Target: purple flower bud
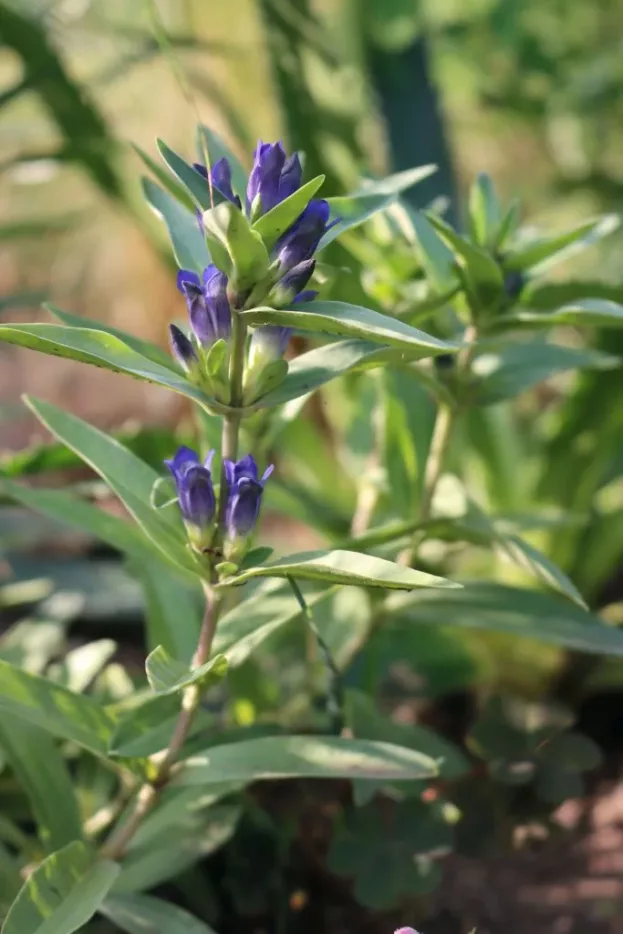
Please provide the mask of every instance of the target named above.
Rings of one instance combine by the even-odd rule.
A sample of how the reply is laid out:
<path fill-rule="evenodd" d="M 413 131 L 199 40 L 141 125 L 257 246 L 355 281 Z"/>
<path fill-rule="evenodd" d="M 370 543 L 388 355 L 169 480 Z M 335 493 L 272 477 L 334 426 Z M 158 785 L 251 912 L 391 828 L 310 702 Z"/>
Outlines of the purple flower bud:
<path fill-rule="evenodd" d="M 273 361 L 281 359 L 285 354 L 292 332 L 292 328 L 269 325 L 256 328 L 253 333 L 250 344 L 249 357 L 249 364 L 251 368 L 265 365 Z"/>
<path fill-rule="evenodd" d="M 175 479 L 180 510 L 192 543 L 201 546 L 207 546 L 212 536 L 212 526 L 216 509 L 216 503 L 210 469 L 214 451 L 210 452 L 202 465 L 195 451 L 187 447 L 180 447 L 173 458 L 164 462 Z"/>
<path fill-rule="evenodd" d="M 298 296 L 307 284 L 313 274 L 315 267 L 315 260 L 309 259 L 301 262 L 285 273 L 272 289 L 269 295 L 269 303 L 277 308 L 290 305 L 296 301 Z"/>
<path fill-rule="evenodd" d="M 263 143 L 260 139 L 254 154 L 254 162 L 248 181 L 246 199 L 247 213 L 265 214 L 280 202 L 280 186 L 282 173 L 286 160 L 285 151 L 282 143 Z M 254 205 L 259 197 L 259 208 Z M 290 176 L 292 171 L 289 167 Z"/>
<path fill-rule="evenodd" d="M 298 153 L 294 153 L 286 160 L 281 174 L 279 186 L 279 201 L 283 201 L 290 196 L 301 187 L 302 179 L 302 167 Z"/>
<path fill-rule="evenodd" d="M 210 175 L 212 186 L 227 200 L 233 203 L 240 209 L 241 205 L 240 198 L 234 194 L 232 187 L 232 178 L 231 167 L 227 158 L 224 157 L 215 162 L 211 168 Z M 207 180 L 208 178 L 208 172 L 206 166 L 199 163 L 194 163 L 193 168 Z"/>
<path fill-rule="evenodd" d="M 323 235 L 332 225 L 328 225 L 330 210 L 328 202 L 322 199 L 312 199 L 299 218 L 278 240 L 274 251 L 277 257 L 282 272 L 287 272 L 292 270 L 304 261 L 311 259 Z"/>
<path fill-rule="evenodd" d="M 199 359 L 195 350 L 189 338 L 174 324 L 169 324 L 169 331 L 171 348 L 174 356 L 185 372 L 190 373 L 199 363 Z"/>
<path fill-rule="evenodd" d="M 258 470 L 253 456 L 249 454 L 235 462 L 225 459 L 224 464 L 227 483 L 227 502 L 225 514 L 226 532 L 226 556 L 230 556 L 244 548 L 245 541 L 255 527 L 259 514 L 264 484 L 274 469 L 272 465 L 267 468 L 262 477 L 258 480 Z"/>
<path fill-rule="evenodd" d="M 177 280 L 178 287 L 186 299 L 192 329 L 200 345 L 206 349 L 221 338 L 228 340 L 231 328 L 231 313 L 227 295 L 227 277 L 213 265 L 211 265 L 204 270 L 202 283 L 196 273 L 185 270 L 179 270 Z"/>

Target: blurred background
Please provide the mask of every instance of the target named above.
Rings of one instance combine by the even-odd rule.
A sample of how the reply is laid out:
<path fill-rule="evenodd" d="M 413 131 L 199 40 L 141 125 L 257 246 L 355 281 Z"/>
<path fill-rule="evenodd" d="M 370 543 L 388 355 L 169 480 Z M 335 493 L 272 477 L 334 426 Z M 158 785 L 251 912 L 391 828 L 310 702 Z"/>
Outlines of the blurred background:
<path fill-rule="evenodd" d="M 617 211 L 623 198 L 623 171 L 620 158 L 623 117 L 623 58 L 619 0 L 415 0 L 162 0 L 130 4 L 117 0 L 6 0 L 0 3 L 0 237 L 0 315 L 6 320 L 33 320 L 43 299 L 71 311 L 109 321 L 137 334 L 164 342 L 166 322 L 182 312 L 163 231 L 141 198 L 140 177 L 144 168 L 134 146 L 154 156 L 156 135 L 190 158 L 198 119 L 218 130 L 248 165 L 256 138 L 284 138 L 290 146 L 306 152 L 311 173 L 326 172 L 326 194 L 343 193 L 364 176 L 435 161 L 440 171 L 412 191 L 420 206 L 440 197 L 450 199 L 447 217 L 461 223 L 456 201 L 478 170 L 490 173 L 504 199 L 519 195 L 529 220 L 553 231 L 603 210 Z M 108 428 L 133 417 L 159 423 L 175 420 L 183 403 L 160 391 L 71 363 L 0 347 L 0 406 L 3 448 L 17 448 L 30 440 L 34 427 L 17 403 L 23 390 L 41 394 Z M 608 281 L 618 274 L 620 240 L 616 235 L 574 265 L 573 274 Z"/>

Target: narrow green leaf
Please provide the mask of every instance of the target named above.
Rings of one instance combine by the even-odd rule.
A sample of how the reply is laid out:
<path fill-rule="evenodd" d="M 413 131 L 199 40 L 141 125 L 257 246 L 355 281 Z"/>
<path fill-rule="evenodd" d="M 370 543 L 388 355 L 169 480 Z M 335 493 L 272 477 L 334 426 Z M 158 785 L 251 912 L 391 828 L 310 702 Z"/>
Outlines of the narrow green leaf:
<path fill-rule="evenodd" d="M 92 698 L 74 693 L 44 678 L 28 673 L 0 660 L 0 710 L 5 710 L 9 716 L 21 718 L 53 735 L 70 740 L 98 754 L 105 754 L 115 721 L 113 717 Z"/>
<path fill-rule="evenodd" d="M 121 373 L 168 388 L 216 411 L 223 412 L 225 408 L 188 382 L 177 372 L 142 356 L 116 336 L 98 329 L 93 331 L 83 327 L 69 327 L 46 323 L 28 324 L 12 324 L 0 325 L 0 340 L 42 352 L 95 365 L 112 371 Z"/>
<path fill-rule="evenodd" d="M 470 189 L 469 206 L 470 221 L 474 240 L 480 247 L 492 247 L 495 242 L 497 232 L 502 218 L 500 205 L 490 176 L 485 173 L 480 173 Z"/>
<path fill-rule="evenodd" d="M 321 251 L 345 232 L 362 224 L 374 215 L 390 206 L 395 199 L 395 195 L 371 194 L 361 194 L 359 195 L 327 198 L 331 211 L 331 219 L 338 221 L 323 236 L 319 244 L 317 252 Z"/>
<path fill-rule="evenodd" d="M 101 913 L 127 934 L 162 934 L 165 930 L 167 934 L 216 934 L 212 929 L 186 911 L 167 901 L 150 896 L 138 894 L 108 896 L 99 909 Z"/>
<path fill-rule="evenodd" d="M 174 695 L 148 695 L 133 703 L 129 709 L 115 710 L 116 722 L 109 738 L 108 751 L 110 756 L 126 758 L 140 758 L 149 756 L 166 748 L 171 738 L 180 710 L 180 699 Z"/>
<path fill-rule="evenodd" d="M 560 325 L 589 326 L 608 328 L 623 328 L 623 305 L 606 299 L 586 299 L 572 304 L 563 306 L 555 311 L 545 313 L 525 311 L 520 311 L 514 314 L 502 316 L 493 325 L 499 330 L 525 326 L 532 328 L 548 328 Z"/>
<path fill-rule="evenodd" d="M 193 669 L 169 655 L 163 647 L 159 646 L 149 654 L 146 660 L 146 672 L 149 683 L 153 691 L 159 694 L 174 694 L 182 691 L 193 684 L 198 684 L 202 690 L 207 690 L 211 686 L 219 682 L 227 675 L 227 660 L 224 655 L 217 655 L 202 665 Z"/>
<path fill-rule="evenodd" d="M 454 264 L 453 254 L 437 233 L 425 214 L 419 211 L 412 211 L 410 215 L 417 241 L 419 258 L 430 283 L 438 293 L 445 293 L 458 284 Z"/>
<path fill-rule="evenodd" d="M 528 243 L 525 247 L 520 247 L 505 254 L 504 261 L 504 269 L 512 271 L 520 271 L 537 267 L 541 272 L 554 262 L 558 262 L 593 244 L 617 229 L 620 222 L 618 215 L 608 214 L 583 222 L 572 229 L 558 236 Z"/>
<path fill-rule="evenodd" d="M 210 187 L 207 180 L 181 157 L 171 149 L 161 139 L 157 139 L 156 143 L 163 160 L 191 195 L 194 203 L 204 211 L 212 207 L 210 195 Z M 215 204 L 223 200 L 223 196 L 213 187 L 212 190 Z M 195 207 L 193 203 L 191 210 Z"/>
<path fill-rule="evenodd" d="M 15 774 L 21 788 L 30 801 L 37 826 L 38 833 L 47 852 L 51 852 L 83 837 L 80 815 L 69 772 L 62 755 L 53 741 L 44 730 L 4 716 L 0 725 L 0 747 L 3 755 Z"/>
<path fill-rule="evenodd" d="M 204 153 L 204 147 L 206 147 L 212 167 L 220 158 L 227 158 L 231 169 L 232 177 L 232 188 L 243 200 L 246 192 L 247 180 L 247 173 L 237 157 L 232 152 L 217 133 L 204 125 L 199 125 L 197 133 L 197 149 L 200 162 L 205 162 Z"/>
<path fill-rule="evenodd" d="M 142 356 L 161 366 L 172 369 L 172 358 L 160 347 L 148 341 L 143 340 L 110 325 L 105 322 L 101 322 L 65 311 L 50 303 L 44 301 L 43 306 L 49 313 L 63 324 L 72 327 L 84 328 L 90 331 L 101 331 L 117 337 L 132 349 Z"/>
<path fill-rule="evenodd" d="M 588 348 L 569 347 L 536 341 L 525 343 L 514 343 L 498 348 L 486 349 L 475 358 L 472 368 L 478 380 L 475 388 L 477 404 L 490 405 L 512 398 L 559 373 L 575 368 L 608 369 L 620 365 L 619 358 Z"/>
<path fill-rule="evenodd" d="M 201 570 L 186 546 L 186 541 L 179 516 L 164 510 L 156 510 L 150 505 L 151 490 L 159 475 L 143 461 L 114 439 L 85 422 L 44 401 L 26 398 L 27 404 L 39 419 L 53 434 L 74 451 L 101 476 L 126 506 L 137 522 L 165 559 L 186 571 L 196 574 Z"/>
<path fill-rule="evenodd" d="M 548 586 L 566 596 L 583 608 L 588 610 L 587 604 L 581 594 L 566 574 L 545 555 L 527 542 L 517 536 L 511 535 L 500 539 L 500 548 L 513 562 L 527 571 Z"/>
<path fill-rule="evenodd" d="M 438 767 L 438 773 L 441 778 L 456 779 L 469 772 L 468 760 L 458 748 L 431 730 L 423 726 L 414 724 L 408 725 L 394 721 L 379 712 L 373 700 L 361 691 L 349 690 L 346 695 L 346 719 L 354 736 L 364 739 L 388 742 L 398 746 L 414 749 L 435 761 Z"/>
<path fill-rule="evenodd" d="M 150 179 L 144 178 L 142 184 L 144 195 L 151 208 L 164 223 L 168 231 L 177 263 L 182 268 L 195 271 L 200 273 L 210 264 L 211 260 L 206 243 L 198 225 L 197 219 L 171 196 Z"/>
<path fill-rule="evenodd" d="M 174 783 L 185 785 L 229 781 L 250 781 L 295 778 L 363 778 L 399 781 L 431 777 L 437 774 L 436 763 L 425 755 L 387 743 L 362 740 L 348 740 L 337 737 L 299 736 L 271 736 L 212 747 L 202 754 L 189 758 Z"/>
<path fill-rule="evenodd" d="M 408 190 L 437 171 L 437 165 L 429 164 L 408 169 L 374 180 L 366 179 L 359 190 L 353 193 L 352 197 L 375 195 L 397 196 Z"/>
<path fill-rule="evenodd" d="M 94 853 L 82 843 L 76 841 L 46 858 L 28 878 L 10 909 L 2 929 L 2 934 L 71 934 L 84 926 L 96 912 L 120 872 L 120 868 L 115 862 L 96 858 Z"/>
<path fill-rule="evenodd" d="M 219 849 L 232 837 L 241 815 L 241 807 L 230 804 L 222 804 L 208 809 L 204 814 L 200 815 L 193 832 L 173 830 L 151 839 L 147 844 L 130 848 L 122 864 L 122 871 L 114 886 L 113 893 L 131 893 L 153 888 L 170 878 L 177 876 L 190 866 Z"/>
<path fill-rule="evenodd" d="M 28 487 L 0 477 L 0 492 L 11 499 L 50 518 L 98 538 L 124 553 L 153 559 L 154 553 L 152 546 L 140 533 L 137 528 L 126 521 L 60 490 L 47 490 Z"/>
<path fill-rule="evenodd" d="M 139 559 L 132 562 L 129 570 L 132 575 L 138 579 L 142 587 L 146 603 L 147 644 L 151 650 L 162 644 L 168 653 L 184 662 L 190 663 L 197 644 L 201 623 L 201 612 L 200 608 L 202 595 L 200 587 L 190 587 L 187 583 L 180 580 L 163 563 L 150 560 Z"/>
<path fill-rule="evenodd" d="M 196 786 L 181 788 L 169 787 L 163 790 L 155 808 L 145 819 L 130 842 L 128 849 L 143 848 L 171 833 L 194 834 L 206 810 L 223 799 L 236 794 L 245 787 L 244 782 L 228 782 L 219 784 L 212 784 L 205 790 Z"/>
<path fill-rule="evenodd" d="M 465 238 L 456 233 L 451 227 L 434 214 L 430 213 L 427 216 L 429 221 L 454 254 L 455 260 L 464 273 L 467 284 L 476 301 L 486 310 L 496 303 L 503 291 L 504 285 L 502 272 L 498 264 L 488 252 L 473 245 Z"/>
<path fill-rule="evenodd" d="M 301 214 L 326 179 L 324 175 L 320 175 L 305 184 L 290 196 L 282 201 L 252 224 L 253 228 L 261 237 L 268 251 L 272 250 L 277 241 Z"/>
<path fill-rule="evenodd" d="M 258 577 L 292 577 L 305 580 L 320 580 L 332 583 L 407 590 L 422 587 L 457 588 L 461 586 L 448 580 L 398 565 L 387 560 L 355 552 L 338 550 L 329 552 L 323 551 L 309 552 L 288 556 L 266 565 L 247 569 L 219 586 L 225 587 L 239 584 Z"/>
<path fill-rule="evenodd" d="M 272 408 L 312 392 L 328 382 L 348 372 L 382 366 L 392 362 L 399 363 L 407 360 L 407 355 L 397 348 L 384 348 L 366 341 L 352 339 L 324 345 L 302 354 L 289 363 L 288 373 L 281 385 L 257 401 L 255 408 Z"/>
<path fill-rule="evenodd" d="M 410 359 L 434 356 L 459 351 L 460 345 L 441 340 L 408 325 L 400 320 L 381 314 L 370 309 L 342 302 L 326 301 L 314 301 L 297 305 L 295 309 L 278 310 L 262 307 L 243 312 L 243 316 L 251 325 L 272 324 L 351 338 L 358 338 L 398 348 L 409 354 Z"/>
<path fill-rule="evenodd" d="M 137 145 L 133 143 L 132 147 L 146 166 L 153 174 L 166 191 L 188 211 L 192 212 L 195 206 L 193 200 L 188 194 L 186 188 L 177 181 L 143 150 Z"/>
<path fill-rule="evenodd" d="M 452 626 L 505 632 L 589 653 L 619 656 L 623 656 L 623 632 L 605 624 L 597 617 L 569 601 L 544 593 L 489 583 L 466 583 L 463 590 L 430 591 L 406 598 L 391 598 L 388 604 L 388 612 L 397 614 L 415 624 Z"/>

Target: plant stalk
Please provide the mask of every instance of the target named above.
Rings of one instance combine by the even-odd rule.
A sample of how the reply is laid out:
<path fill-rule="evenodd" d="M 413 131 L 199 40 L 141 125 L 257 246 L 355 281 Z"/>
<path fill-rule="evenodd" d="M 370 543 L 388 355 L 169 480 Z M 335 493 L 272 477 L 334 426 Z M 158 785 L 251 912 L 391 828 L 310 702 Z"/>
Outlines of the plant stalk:
<path fill-rule="evenodd" d="M 154 775 L 139 788 L 133 810 L 126 821 L 116 828 L 101 849 L 102 855 L 114 860 L 123 856 L 130 841 L 155 805 L 161 792 L 168 782 L 173 768 L 187 738 L 201 700 L 201 688 L 197 683 L 187 688 L 182 697 L 182 708 L 165 754 L 158 764 Z M 232 408 L 240 408 L 242 404 L 247 329 L 240 315 L 234 311 L 232 315 L 232 329 L 229 372 L 230 394 L 230 404 Z M 238 443 L 241 414 L 230 411 L 223 420 L 221 452 L 222 460 L 221 483 L 219 497 L 219 540 L 224 538 L 227 494 L 227 481 L 224 465 L 225 459 L 236 460 L 238 451 Z M 210 584 L 205 585 L 206 604 L 197 647 L 191 663 L 191 668 L 198 668 L 209 660 L 219 614 L 221 599 Z M 213 583 L 214 573 L 212 568 L 211 575 Z"/>
<path fill-rule="evenodd" d="M 460 404 L 440 403 L 434 427 L 429 454 L 426 462 L 423 491 L 418 518 L 419 523 L 424 524 L 431 520 L 432 506 L 437 486 L 445 468 L 445 463 L 460 406 Z M 469 325 L 464 333 L 465 345 L 458 355 L 456 371 L 458 387 L 460 392 L 464 378 L 468 375 L 474 351 L 477 333 L 474 325 Z M 425 530 L 416 529 L 413 534 L 410 545 L 399 557 L 400 563 L 408 566 L 412 565 L 426 534 Z"/>

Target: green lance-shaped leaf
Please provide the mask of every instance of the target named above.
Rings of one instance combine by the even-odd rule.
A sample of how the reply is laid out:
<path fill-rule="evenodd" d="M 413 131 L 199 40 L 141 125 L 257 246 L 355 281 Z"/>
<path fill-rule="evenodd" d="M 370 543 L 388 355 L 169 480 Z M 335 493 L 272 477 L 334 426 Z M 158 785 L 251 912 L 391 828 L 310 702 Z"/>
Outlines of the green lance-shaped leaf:
<path fill-rule="evenodd" d="M 587 326 L 606 328 L 623 328 L 623 305 L 607 299 L 597 299 L 585 299 L 562 307 L 554 311 L 545 313 L 527 311 L 520 311 L 514 314 L 502 316 L 493 324 L 497 330 L 506 330 L 514 328 L 548 328 L 560 325 Z"/>
<path fill-rule="evenodd" d="M 396 745 L 414 749 L 436 761 L 440 777 L 451 779 L 459 778 L 469 771 L 469 764 L 466 758 L 458 748 L 433 731 L 421 725 L 408 725 L 394 721 L 379 712 L 373 700 L 361 691 L 349 690 L 346 694 L 346 720 L 354 735 L 360 738 L 389 742 Z"/>
<path fill-rule="evenodd" d="M 620 219 L 616 214 L 609 214 L 585 221 L 568 231 L 557 236 L 532 242 L 508 252 L 504 258 L 504 269 L 511 271 L 520 271 L 537 268 L 540 273 L 555 262 L 561 261 L 601 239 L 619 227 Z"/>
<path fill-rule="evenodd" d="M 172 370 L 172 357 L 160 347 L 148 341 L 138 338 L 131 334 L 108 324 L 108 323 L 88 318 L 65 311 L 50 303 L 44 302 L 43 306 L 49 313 L 63 324 L 69 326 L 104 332 L 117 337 L 135 351 L 158 365 Z"/>
<path fill-rule="evenodd" d="M 331 551 L 306 552 L 285 557 L 269 564 L 250 568 L 227 580 L 218 586 L 222 588 L 243 583 L 254 578 L 267 577 L 292 577 L 298 579 L 359 586 L 409 590 L 417 588 L 456 588 L 461 586 L 448 580 L 402 566 L 384 559 L 351 551 L 337 550 Z"/>
<path fill-rule="evenodd" d="M 190 668 L 182 662 L 170 656 L 162 646 L 158 646 L 149 655 L 146 660 L 146 672 L 149 683 L 153 691 L 159 694 L 172 694 L 177 693 L 194 684 L 198 684 L 202 690 L 220 682 L 226 676 L 228 664 L 225 655 L 217 655 L 204 664 L 196 668 Z"/>
<path fill-rule="evenodd" d="M 192 865 L 222 847 L 233 835 L 241 815 L 241 806 L 232 804 L 221 804 L 208 809 L 198 817 L 192 832 L 177 828 L 150 840 L 147 844 L 130 847 L 123 861 L 122 871 L 113 888 L 113 893 L 132 893 L 153 888 L 171 878 L 179 875 Z"/>
<path fill-rule="evenodd" d="M 422 625 L 446 625 L 475 629 L 506 632 L 548 643 L 595 654 L 623 656 L 623 632 L 605 624 L 597 617 L 571 602 L 549 594 L 490 583 L 469 583 L 461 590 L 429 590 L 415 596 L 391 598 L 388 602 L 388 612 Z"/>
<path fill-rule="evenodd" d="M 73 450 L 103 478 L 126 506 L 146 535 L 152 542 L 166 561 L 193 575 L 201 573 L 201 569 L 187 548 L 185 536 L 178 516 L 167 511 L 153 509 L 150 502 L 151 491 L 159 475 L 143 461 L 114 439 L 80 419 L 40 400 L 28 398 L 27 403 L 43 424 L 58 438 Z"/>
<path fill-rule="evenodd" d="M 501 207 L 494 188 L 492 180 L 486 173 L 480 173 L 470 189 L 469 204 L 469 212 L 470 224 L 473 238 L 478 245 L 485 248 L 490 248 L 494 246 L 502 218 Z"/>
<path fill-rule="evenodd" d="M 377 181 L 366 181 L 360 190 L 347 196 L 332 197 L 327 199 L 331 210 L 331 219 L 338 221 L 321 239 L 318 250 L 322 250 L 345 232 L 364 223 L 377 213 L 391 206 L 399 194 L 431 175 L 437 169 L 432 164 L 393 174 Z"/>
<path fill-rule="evenodd" d="M 120 929 L 128 934 L 168 934 L 215 934 L 213 929 L 183 909 L 169 902 L 152 896 L 134 893 L 130 894 L 109 895 L 100 907 L 100 912 Z"/>
<path fill-rule="evenodd" d="M 471 244 L 467 239 L 459 235 L 448 225 L 434 214 L 428 213 L 428 219 L 440 236 L 453 252 L 457 264 L 463 273 L 468 290 L 472 297 L 476 310 L 488 311 L 497 305 L 504 288 L 504 283 L 501 269 L 496 261 L 484 250 Z"/>
<path fill-rule="evenodd" d="M 118 337 L 99 328 L 92 330 L 82 327 L 69 327 L 45 323 L 31 324 L 12 324 L 0 325 L 0 341 L 22 346 L 45 353 L 91 364 L 161 386 L 181 394 L 214 411 L 224 413 L 226 408 L 189 382 L 178 372 L 143 356 Z"/>
<path fill-rule="evenodd" d="M 2 934 L 72 934 L 83 927 L 96 912 L 120 872 L 120 866 L 109 860 L 97 859 L 94 853 L 83 843 L 76 841 L 46 858 L 28 878 L 10 909 L 2 929 Z"/>
<path fill-rule="evenodd" d="M 428 280 L 438 294 L 446 293 L 458 284 L 454 260 L 452 252 L 438 234 L 426 215 L 419 211 L 412 211 L 410 215 L 415 233 L 419 258 Z"/>
<path fill-rule="evenodd" d="M 125 554 L 153 560 L 156 553 L 150 542 L 143 536 L 135 525 L 60 490 L 48 490 L 28 487 L 0 477 L 0 493 L 19 503 L 48 517 L 100 539 Z"/>
<path fill-rule="evenodd" d="M 202 592 L 199 586 L 191 586 L 185 581 L 180 580 L 177 575 L 160 561 L 142 556 L 130 563 L 129 571 L 140 583 L 144 594 L 147 634 L 147 643 L 150 650 L 162 645 L 169 654 L 183 662 L 190 663 L 197 644 L 201 623 L 201 606 Z"/>
<path fill-rule="evenodd" d="M 588 348 L 570 347 L 536 341 L 525 343 L 516 343 L 489 350 L 485 348 L 473 361 L 472 369 L 477 379 L 475 390 L 477 404 L 490 405 L 516 396 L 543 381 L 571 369 L 609 369 L 620 365 L 619 358 Z"/>
<path fill-rule="evenodd" d="M 234 287 L 242 292 L 249 290 L 266 276 L 269 265 L 269 258 L 267 250 L 259 233 L 251 227 L 246 217 L 238 207 L 229 201 L 224 202 L 205 212 L 203 216 L 206 237 L 217 262 L 227 256 Z M 214 249 L 215 246 L 220 251 L 218 256 Z M 222 270 L 230 274 L 229 267 Z"/>
<path fill-rule="evenodd" d="M 45 731 L 19 720 L 4 715 L 0 724 L 0 746 L 3 755 L 17 777 L 20 787 L 29 799 L 37 825 L 37 832 L 48 853 L 82 837 L 81 820 L 70 774 L 63 757 L 53 740 Z"/>
<path fill-rule="evenodd" d="M 193 200 L 188 193 L 185 187 L 174 178 L 143 150 L 134 143 L 132 147 L 148 169 L 152 172 L 155 177 L 165 190 L 189 212 L 194 211 L 195 205 Z"/>
<path fill-rule="evenodd" d="M 399 349 L 383 347 L 367 341 L 354 339 L 341 341 L 315 348 L 297 357 L 289 363 L 288 373 L 280 386 L 261 397 L 253 407 L 260 408 L 271 408 L 308 394 L 330 381 L 348 372 L 361 369 L 369 369 L 392 363 L 398 364 L 407 361 L 408 355 Z"/>
<path fill-rule="evenodd" d="M 150 179 L 144 178 L 142 182 L 144 196 L 156 215 L 164 222 L 170 237 L 176 261 L 180 267 L 201 273 L 211 263 L 211 257 L 195 216 L 178 202 L 167 192 Z"/>
<path fill-rule="evenodd" d="M 296 736 L 271 736 L 213 747 L 187 760 L 175 779 L 175 784 L 187 785 L 229 781 L 250 781 L 293 778 L 364 778 L 398 781 L 432 777 L 438 773 L 435 761 L 424 754 L 388 743 L 362 740 L 349 740 L 338 737 Z"/>
<path fill-rule="evenodd" d="M 438 339 L 399 320 L 363 307 L 335 301 L 315 301 L 298 305 L 293 309 L 276 310 L 268 307 L 260 307 L 243 312 L 244 319 L 251 325 L 271 324 L 350 338 L 358 338 L 403 350 L 412 359 L 421 358 L 456 352 L 460 349 L 460 345 Z"/>
<path fill-rule="evenodd" d="M 232 174 L 232 187 L 235 193 L 239 195 L 244 202 L 247 182 L 247 173 L 237 157 L 233 153 L 216 132 L 202 124 L 197 128 L 197 152 L 200 162 L 205 163 L 205 151 L 206 149 L 211 167 L 222 158 L 227 158 Z"/>
<path fill-rule="evenodd" d="M 90 697 L 74 693 L 44 678 L 21 670 L 0 659 L 0 711 L 5 711 L 7 716 L 21 718 L 55 736 L 70 740 L 97 754 L 105 755 L 115 722 L 111 714 Z"/>
<path fill-rule="evenodd" d="M 161 140 L 156 139 L 158 149 L 165 163 L 191 195 L 191 203 L 193 202 L 203 211 L 210 209 L 213 205 L 223 201 L 223 196 L 212 186 L 212 203 L 210 193 L 210 187 L 206 178 L 205 178 Z"/>

